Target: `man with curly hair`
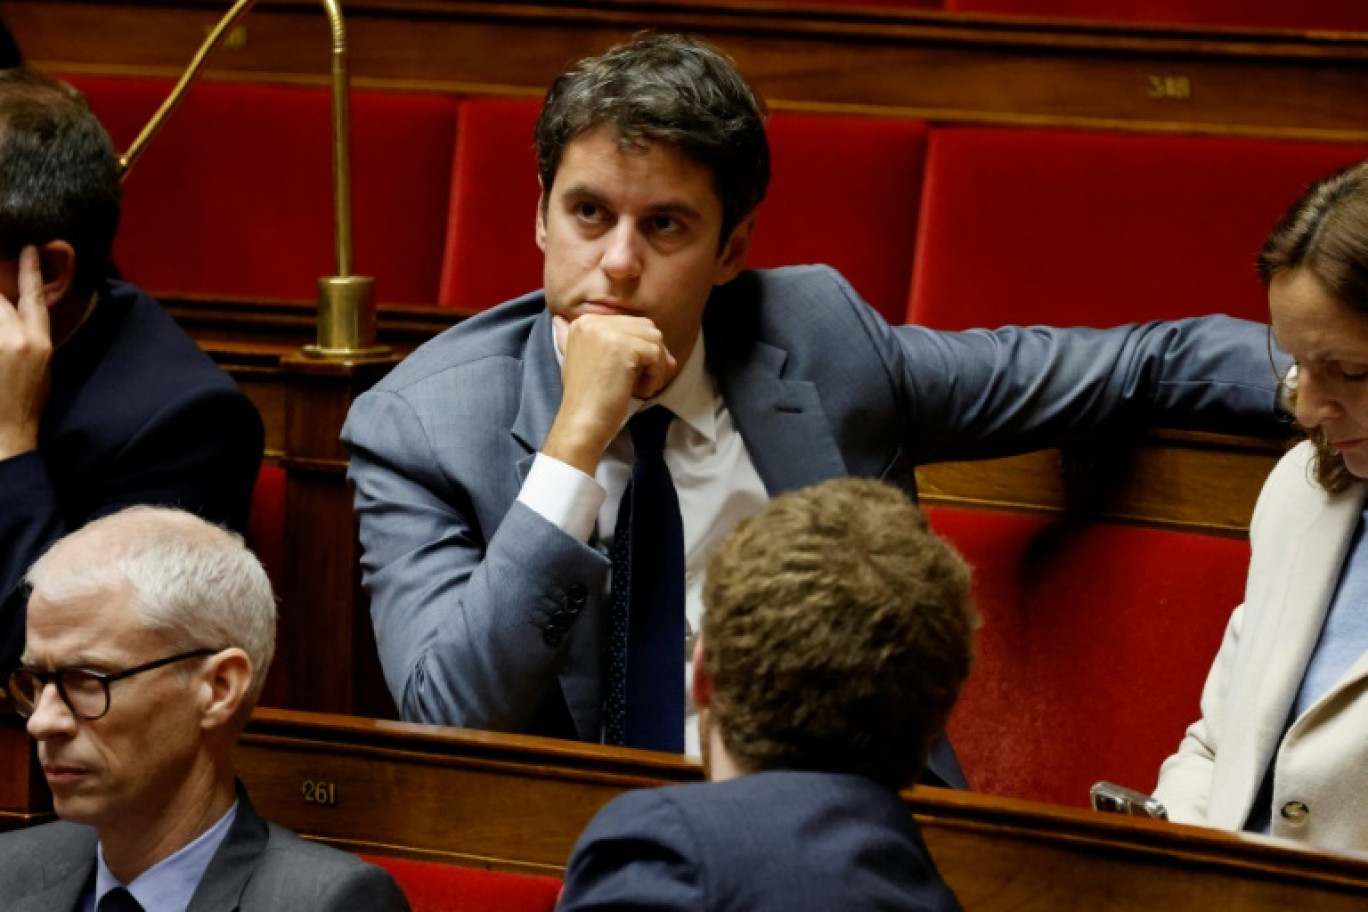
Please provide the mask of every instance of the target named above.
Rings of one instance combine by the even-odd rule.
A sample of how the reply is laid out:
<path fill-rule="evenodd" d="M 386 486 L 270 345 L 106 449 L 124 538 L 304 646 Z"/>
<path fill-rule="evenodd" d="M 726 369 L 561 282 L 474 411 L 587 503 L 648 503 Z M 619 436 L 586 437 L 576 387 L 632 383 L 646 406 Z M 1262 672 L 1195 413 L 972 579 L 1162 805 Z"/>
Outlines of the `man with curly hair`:
<path fill-rule="evenodd" d="M 702 634 L 695 646 L 693 691 L 701 709 L 705 769 L 711 782 L 628 793 L 607 806 L 584 832 L 568 866 L 561 912 L 603 909 L 957 910 L 960 906 L 938 875 L 898 790 L 913 784 L 943 727 L 972 663 L 974 615 L 969 599 L 969 571 L 958 555 L 929 530 L 924 516 L 903 492 L 880 482 L 842 478 L 778 497 L 759 515 L 743 522 L 709 560 Z"/>

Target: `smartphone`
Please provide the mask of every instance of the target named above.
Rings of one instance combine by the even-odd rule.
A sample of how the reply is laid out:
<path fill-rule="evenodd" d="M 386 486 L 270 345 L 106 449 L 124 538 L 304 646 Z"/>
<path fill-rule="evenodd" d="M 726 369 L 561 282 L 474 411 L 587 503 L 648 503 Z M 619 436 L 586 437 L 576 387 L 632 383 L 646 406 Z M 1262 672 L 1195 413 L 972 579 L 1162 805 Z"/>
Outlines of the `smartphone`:
<path fill-rule="evenodd" d="M 1164 820 L 1168 820 L 1166 808 L 1160 801 L 1139 791 L 1105 781 L 1101 781 L 1093 785 L 1090 790 L 1092 808 L 1099 811 Z"/>

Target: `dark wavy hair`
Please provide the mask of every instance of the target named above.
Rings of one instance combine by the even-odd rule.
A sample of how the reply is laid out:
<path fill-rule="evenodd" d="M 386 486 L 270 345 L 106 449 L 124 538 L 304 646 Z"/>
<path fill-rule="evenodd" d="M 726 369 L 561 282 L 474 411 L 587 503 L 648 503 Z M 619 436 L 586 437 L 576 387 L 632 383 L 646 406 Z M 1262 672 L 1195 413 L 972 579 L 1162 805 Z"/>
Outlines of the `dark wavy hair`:
<path fill-rule="evenodd" d="M 0 70 L 0 257 L 16 258 L 23 247 L 61 239 L 71 244 L 76 253 L 75 290 L 84 293 L 92 291 L 109 270 L 110 254 L 121 216 L 121 186 L 116 153 L 108 136 L 78 91 L 31 70 Z"/>
<path fill-rule="evenodd" d="M 730 755 L 751 770 L 800 769 L 861 775 L 897 790 L 912 783 L 923 768 L 929 748 L 944 726 L 972 664 L 975 615 L 970 603 L 970 572 L 956 551 L 930 531 L 923 513 L 901 490 L 869 479 L 838 479 L 777 497 L 762 513 L 743 522 L 710 558 L 705 586 L 704 665 L 712 681 L 712 718 Z"/>
<path fill-rule="evenodd" d="M 642 148 L 651 143 L 665 143 L 711 171 L 723 212 L 719 251 L 735 227 L 764 199 L 770 177 L 770 155 L 764 127 L 765 105 L 724 52 L 700 40 L 685 36 L 647 34 L 615 47 L 601 56 L 581 60 L 561 74 L 550 87 L 534 133 L 539 174 L 544 192 L 549 194 L 567 145 L 584 133 L 604 126 L 613 129 L 622 148 Z"/>
<path fill-rule="evenodd" d="M 1331 296 L 1359 313 L 1368 314 L 1368 161 L 1361 162 L 1314 183 L 1279 221 L 1266 240 L 1256 262 L 1259 276 L 1267 287 L 1277 275 L 1292 269 L 1304 269 L 1311 273 Z M 1333 449 L 1319 429 L 1306 429 L 1316 451 L 1313 472 L 1317 483 L 1329 493 L 1339 493 L 1355 482 L 1340 453 Z"/>

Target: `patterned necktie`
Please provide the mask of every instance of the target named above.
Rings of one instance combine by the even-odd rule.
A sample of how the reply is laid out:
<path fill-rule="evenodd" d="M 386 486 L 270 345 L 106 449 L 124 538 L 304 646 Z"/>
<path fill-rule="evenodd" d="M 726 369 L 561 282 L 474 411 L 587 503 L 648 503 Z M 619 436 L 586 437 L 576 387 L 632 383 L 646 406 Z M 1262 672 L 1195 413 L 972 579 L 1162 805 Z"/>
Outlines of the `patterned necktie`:
<path fill-rule="evenodd" d="M 612 552 L 612 576 L 605 706 L 605 743 L 682 753 L 684 718 L 684 552 L 682 523 L 677 496 L 663 454 L 666 433 L 674 415 L 665 407 L 653 406 L 635 415 L 628 424 L 636 452 L 630 481 L 620 503 Z"/>
<path fill-rule="evenodd" d="M 144 912 L 143 907 L 131 894 L 126 888 L 121 886 L 109 891 L 101 900 L 98 907 L 98 912 Z"/>

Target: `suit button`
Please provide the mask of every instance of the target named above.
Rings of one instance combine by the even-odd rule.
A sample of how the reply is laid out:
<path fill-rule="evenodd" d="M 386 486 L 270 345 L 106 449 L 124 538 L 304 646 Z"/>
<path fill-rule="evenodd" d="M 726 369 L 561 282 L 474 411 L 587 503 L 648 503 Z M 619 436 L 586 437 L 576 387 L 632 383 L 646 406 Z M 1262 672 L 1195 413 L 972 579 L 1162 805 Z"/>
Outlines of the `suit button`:
<path fill-rule="evenodd" d="M 583 608 L 587 601 L 587 589 L 582 583 L 573 583 L 567 588 L 566 593 L 567 597 L 566 602 L 567 607 L 573 612 L 577 612 Z"/>
<path fill-rule="evenodd" d="M 543 632 L 543 639 L 547 646 L 554 648 L 560 645 L 563 639 L 565 630 L 558 625 L 548 625 Z"/>
<path fill-rule="evenodd" d="M 1307 823 L 1310 813 L 1309 808 L 1304 802 L 1293 800 L 1285 803 L 1280 810 L 1280 814 L 1291 826 L 1303 826 Z"/>

